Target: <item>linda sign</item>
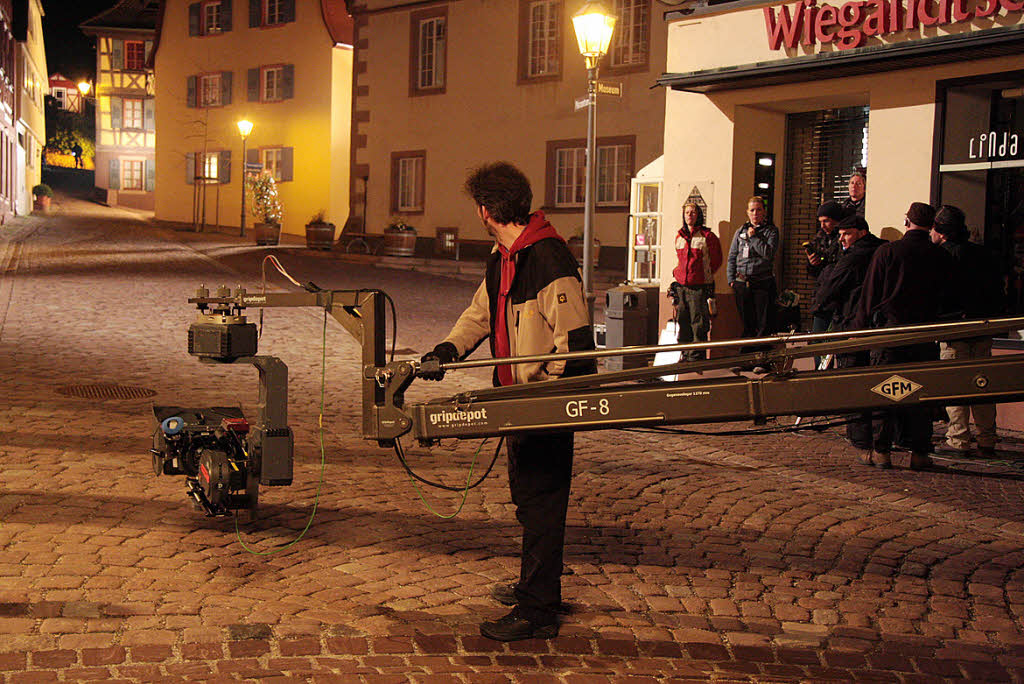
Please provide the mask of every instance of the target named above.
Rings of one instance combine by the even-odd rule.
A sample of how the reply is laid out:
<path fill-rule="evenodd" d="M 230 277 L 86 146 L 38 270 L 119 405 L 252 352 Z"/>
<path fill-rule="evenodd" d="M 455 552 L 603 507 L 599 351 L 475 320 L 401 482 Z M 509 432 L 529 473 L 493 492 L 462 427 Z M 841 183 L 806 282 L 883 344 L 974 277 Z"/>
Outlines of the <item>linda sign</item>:
<path fill-rule="evenodd" d="M 771 7 L 763 8 L 770 49 L 776 50 L 781 47 L 794 48 L 799 44 L 806 46 L 833 43 L 841 50 L 850 49 L 862 46 L 868 37 L 885 35 L 908 30 L 966 22 L 973 19 L 994 17 L 1002 12 L 1008 13 L 1021 12 L 1024 7 L 1024 0 L 851 0 L 838 7 L 825 4 L 819 6 L 816 0 L 801 0 L 793 5 L 781 5 L 777 11 Z"/>

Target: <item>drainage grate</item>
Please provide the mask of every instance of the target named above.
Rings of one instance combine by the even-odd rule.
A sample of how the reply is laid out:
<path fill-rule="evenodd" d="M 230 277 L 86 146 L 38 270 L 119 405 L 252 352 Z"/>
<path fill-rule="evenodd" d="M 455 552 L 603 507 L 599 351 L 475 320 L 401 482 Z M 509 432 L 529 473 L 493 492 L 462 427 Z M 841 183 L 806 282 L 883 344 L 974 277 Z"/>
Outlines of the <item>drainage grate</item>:
<path fill-rule="evenodd" d="M 150 398 L 156 395 L 155 391 L 147 388 L 109 384 L 94 384 L 90 385 L 66 385 L 57 388 L 57 392 L 65 396 L 77 398 L 104 400 L 108 399 L 125 400 Z"/>

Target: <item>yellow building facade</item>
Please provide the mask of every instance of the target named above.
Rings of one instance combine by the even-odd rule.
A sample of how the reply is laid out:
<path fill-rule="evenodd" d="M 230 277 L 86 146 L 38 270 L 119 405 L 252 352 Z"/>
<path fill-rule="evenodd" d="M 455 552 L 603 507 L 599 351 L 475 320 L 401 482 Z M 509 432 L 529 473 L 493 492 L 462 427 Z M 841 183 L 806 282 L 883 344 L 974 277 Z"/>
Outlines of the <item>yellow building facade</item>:
<path fill-rule="evenodd" d="M 275 176 L 283 209 L 282 228 L 284 233 L 303 234 L 305 224 L 319 211 L 341 228 L 348 216 L 352 57 L 351 24 L 342 0 L 170 0 L 164 2 L 154 61 L 160 84 L 156 91 L 156 124 L 159 134 L 156 150 L 156 219 L 205 226 L 239 226 L 242 219 L 242 139 L 236 122 L 245 119 L 254 125 L 245 142 L 247 167 L 251 173 L 263 168 Z M 246 226 L 251 229 L 254 219 L 247 205 Z"/>
<path fill-rule="evenodd" d="M 46 143 L 44 99 L 47 89 L 47 65 L 41 19 L 44 13 L 40 0 L 27 0 L 16 5 L 15 39 L 19 44 L 15 57 L 15 82 L 17 91 L 16 122 L 18 141 L 16 168 L 21 172 L 16 193 L 16 214 L 28 214 L 32 209 L 32 188 L 41 182 L 42 151 Z"/>
<path fill-rule="evenodd" d="M 534 207 L 543 211 L 566 239 L 582 231 L 587 111 L 575 105 L 587 95 L 587 73 L 570 21 L 583 1 L 509 0 L 498 2 L 366 0 L 353 3 L 357 44 L 353 134 L 353 214 L 368 233 L 380 233 L 398 218 L 417 229 L 422 252 L 443 247 L 434 238 L 457 231 L 458 239 L 484 250 L 490 242 L 461 186 L 469 170 L 483 163 L 504 159 L 519 166 L 533 183 Z M 601 244 L 601 264 L 624 267 L 630 181 L 635 171 L 661 155 L 665 91 L 652 86 L 664 67 L 666 30 L 660 5 L 652 0 L 610 0 L 605 4 L 619 16 L 611 48 L 600 68 L 600 82 L 621 86 L 621 96 L 599 95 L 596 124 L 597 150 L 595 234 Z"/>
<path fill-rule="evenodd" d="M 874 233 L 890 240 L 901 237 L 905 212 L 913 200 L 963 207 L 975 238 L 998 251 L 1013 274 L 1015 306 L 1020 311 L 1024 260 L 1024 66 L 1024 3 L 1000 0 L 883 0 L 824 2 L 802 1 L 781 3 L 728 2 L 669 13 L 667 67 L 659 82 L 666 87 L 664 231 L 661 244 L 669 244 L 683 204 L 695 188 L 703 190 L 711 225 L 727 249 L 737 228 L 746 220 L 747 199 L 754 194 L 766 195 L 783 240 L 776 266 L 780 287 L 799 292 L 806 315 L 813 289 L 801 243 L 815 235 L 817 206 L 828 199 L 843 199 L 853 167 L 867 166 L 866 218 Z M 672 258 L 664 258 L 660 270 L 662 283 L 671 282 Z M 723 268 L 716 285 L 728 297 Z"/>

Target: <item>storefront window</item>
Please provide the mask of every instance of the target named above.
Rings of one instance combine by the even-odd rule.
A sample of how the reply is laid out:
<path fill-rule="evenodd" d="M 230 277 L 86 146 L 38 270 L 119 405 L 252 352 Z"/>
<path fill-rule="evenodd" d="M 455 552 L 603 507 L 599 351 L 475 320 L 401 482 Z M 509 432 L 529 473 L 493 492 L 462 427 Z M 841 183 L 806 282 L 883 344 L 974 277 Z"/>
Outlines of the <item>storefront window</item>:
<path fill-rule="evenodd" d="M 962 80 L 945 84 L 942 100 L 944 109 L 938 192 L 940 203 L 958 206 L 965 212 L 972 240 L 986 245 L 1000 256 L 1007 276 L 1007 314 L 1024 314 L 1024 87 L 1024 73 L 1016 72 L 967 82 Z"/>

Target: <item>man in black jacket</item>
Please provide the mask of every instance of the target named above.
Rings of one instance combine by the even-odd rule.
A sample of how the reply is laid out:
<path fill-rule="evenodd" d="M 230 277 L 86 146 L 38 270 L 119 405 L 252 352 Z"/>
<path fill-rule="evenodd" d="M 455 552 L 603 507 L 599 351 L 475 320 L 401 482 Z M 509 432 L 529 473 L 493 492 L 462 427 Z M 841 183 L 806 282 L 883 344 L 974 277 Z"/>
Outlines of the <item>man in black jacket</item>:
<path fill-rule="evenodd" d="M 970 241 L 963 211 L 954 206 L 944 205 L 938 211 L 930 234 L 932 242 L 946 249 L 954 258 L 961 270 L 962 299 L 964 314 L 967 319 L 982 319 L 1003 314 L 1006 297 L 1004 276 L 998 260 L 992 251 L 984 246 Z M 972 412 L 977 429 L 978 453 L 983 456 L 994 456 L 996 440 L 996 407 L 993 403 L 969 406 L 950 406 L 946 409 L 949 416 L 949 423 L 945 439 L 935 450 L 940 455 L 963 456 L 969 454 L 970 438 L 969 419 Z M 992 337 L 975 337 L 940 343 L 940 359 L 957 359 L 984 358 L 991 356 Z"/>
<path fill-rule="evenodd" d="M 816 310 L 826 310 L 832 312 L 831 325 L 833 330 L 839 331 L 853 329 L 853 322 L 869 264 L 877 248 L 886 242 L 871 233 L 868 225 L 862 217 L 853 215 L 838 222 L 837 231 L 842 252 L 837 262 L 823 270 L 818 280 L 818 287 L 814 302 Z M 860 449 L 871 450 L 873 446 L 871 414 L 867 412 L 847 423 L 847 437 L 852 444 Z M 837 355 L 837 367 L 842 368 L 870 365 L 869 352 L 863 351 Z"/>
<path fill-rule="evenodd" d="M 914 201 L 907 211 L 904 238 L 878 247 L 870 263 L 854 320 L 854 328 L 883 327 L 932 323 L 938 321 L 943 314 L 959 305 L 959 269 L 949 253 L 931 242 L 929 232 L 934 221 L 935 211 L 930 205 Z M 909 444 L 911 451 L 910 467 L 914 470 L 928 469 L 932 464 L 930 457 L 932 429 L 931 411 L 928 407 L 912 406 L 884 410 L 880 426 L 874 436 L 872 452 L 865 451 L 861 459 L 864 464 L 884 468 L 891 467 L 890 453 L 897 424 L 903 441 Z M 872 366 L 938 360 L 938 345 L 934 342 L 873 350 L 871 356 Z"/>

